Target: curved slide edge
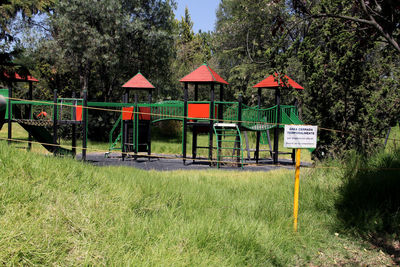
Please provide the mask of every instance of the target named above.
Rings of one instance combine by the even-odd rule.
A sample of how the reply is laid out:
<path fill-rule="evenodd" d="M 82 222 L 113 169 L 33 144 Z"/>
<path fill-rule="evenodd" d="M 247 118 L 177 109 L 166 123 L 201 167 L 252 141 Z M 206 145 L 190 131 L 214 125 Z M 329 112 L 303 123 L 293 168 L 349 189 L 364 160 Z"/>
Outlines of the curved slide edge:
<path fill-rule="evenodd" d="M 4 125 L 6 119 L 5 116 L 6 118 L 7 103 L 6 99 L 1 95 L 0 96 L 0 130 L 1 130 L 3 125 Z"/>

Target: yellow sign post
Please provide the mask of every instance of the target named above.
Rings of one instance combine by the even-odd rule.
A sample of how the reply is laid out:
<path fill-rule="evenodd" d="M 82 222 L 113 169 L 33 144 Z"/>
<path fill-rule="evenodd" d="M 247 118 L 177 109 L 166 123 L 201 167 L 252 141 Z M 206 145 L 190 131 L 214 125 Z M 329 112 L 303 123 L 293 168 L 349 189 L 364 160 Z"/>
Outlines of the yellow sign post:
<path fill-rule="evenodd" d="M 298 219 L 298 210 L 299 200 L 299 196 L 300 170 L 300 161 L 301 149 L 296 149 L 296 160 L 295 177 L 294 196 L 294 210 L 293 208 L 294 221 L 293 228 L 294 226 L 294 231 L 297 232 L 298 225 L 297 227 Z"/>
<path fill-rule="evenodd" d="M 297 125 L 285 125 L 284 140 L 284 147 L 288 148 L 292 148 L 296 149 L 296 154 L 295 159 L 296 163 L 295 174 L 294 199 L 294 205 L 293 209 L 294 223 L 293 222 L 294 231 L 297 232 L 298 226 L 298 219 L 299 197 L 300 171 L 300 164 L 301 148 L 316 148 L 317 140 L 317 126 Z"/>

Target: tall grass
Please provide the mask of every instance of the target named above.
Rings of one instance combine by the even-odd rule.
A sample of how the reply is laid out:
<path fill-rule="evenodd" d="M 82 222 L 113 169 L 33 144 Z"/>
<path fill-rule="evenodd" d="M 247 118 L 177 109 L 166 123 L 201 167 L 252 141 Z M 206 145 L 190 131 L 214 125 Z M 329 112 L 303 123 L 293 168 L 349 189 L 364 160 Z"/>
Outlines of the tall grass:
<path fill-rule="evenodd" d="M 326 169 L 302 171 L 301 178 L 299 232 L 295 234 L 292 228 L 293 171 L 283 170 L 264 173 L 260 172 L 196 171 L 150 172 L 124 167 L 95 167 L 66 158 L 56 158 L 36 155 L 12 148 L 0 141 L 0 265 L 13 265 L 154 265 L 238 266 L 246 265 L 257 266 L 357 264 L 390 264 L 390 259 L 375 250 L 366 249 L 362 241 L 335 234 L 340 231 L 335 207 L 341 182 L 339 172 Z"/>
<path fill-rule="evenodd" d="M 340 188 L 341 194 L 341 198 L 338 202 L 339 217 L 347 227 L 351 227 L 357 232 L 365 235 L 373 233 L 389 233 L 400 237 L 400 149 L 390 152 L 382 152 L 370 158 L 366 158 L 352 154 L 347 161 L 346 171 L 344 175 L 344 182 Z"/>

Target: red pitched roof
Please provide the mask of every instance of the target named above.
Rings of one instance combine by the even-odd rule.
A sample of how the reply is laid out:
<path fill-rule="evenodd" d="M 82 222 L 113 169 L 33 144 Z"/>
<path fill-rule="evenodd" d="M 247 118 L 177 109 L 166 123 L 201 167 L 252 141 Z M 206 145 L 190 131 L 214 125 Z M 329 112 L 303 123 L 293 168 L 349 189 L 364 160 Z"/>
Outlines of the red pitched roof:
<path fill-rule="evenodd" d="M 5 72 L 3 74 L 5 78 L 16 81 L 27 82 L 38 82 L 38 80 L 32 76 L 31 75 L 23 76 L 22 76 L 15 72 L 14 73 L 10 75 L 9 73 Z"/>
<path fill-rule="evenodd" d="M 281 77 L 279 85 L 278 82 L 277 83 L 276 78 L 278 74 L 274 73 L 276 74 L 272 75 L 269 76 L 265 79 L 254 86 L 252 87 L 255 88 L 267 88 L 286 87 L 290 87 L 290 86 L 296 89 L 303 90 L 304 88 L 286 75 L 284 75 L 286 81 L 284 82 Z"/>
<path fill-rule="evenodd" d="M 122 87 L 126 88 L 143 89 L 153 89 L 155 88 L 140 72 L 137 74 L 128 81 Z"/>
<path fill-rule="evenodd" d="M 194 82 L 209 83 L 213 83 L 230 84 L 227 82 L 213 70 L 206 64 L 203 64 L 195 70 L 181 79 L 180 82 Z"/>

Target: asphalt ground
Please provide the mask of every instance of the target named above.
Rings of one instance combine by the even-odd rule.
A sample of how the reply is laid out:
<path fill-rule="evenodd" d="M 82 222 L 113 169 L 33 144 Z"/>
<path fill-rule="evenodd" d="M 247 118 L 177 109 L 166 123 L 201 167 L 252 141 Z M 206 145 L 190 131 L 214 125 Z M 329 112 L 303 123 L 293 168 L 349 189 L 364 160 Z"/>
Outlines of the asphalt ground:
<path fill-rule="evenodd" d="M 210 163 L 206 159 L 188 160 L 184 163 L 182 158 L 168 158 L 172 155 L 153 155 L 149 158 L 140 155 L 136 160 L 130 156 L 122 160 L 121 153 L 111 153 L 106 156 L 104 153 L 91 153 L 86 156 L 87 163 L 97 166 L 126 166 L 146 170 L 166 171 L 179 170 L 200 170 L 217 169 L 217 165 L 210 166 Z M 246 160 L 243 168 L 237 167 L 237 164 L 231 163 L 221 164 L 219 170 L 242 171 L 269 171 L 279 169 L 295 169 L 292 160 L 282 159 L 281 158 L 278 165 L 273 164 L 272 159 L 262 159 L 257 166 L 255 160 Z M 311 163 L 302 162 L 301 166 L 311 166 Z M 80 154 L 77 159 L 81 158 Z"/>

